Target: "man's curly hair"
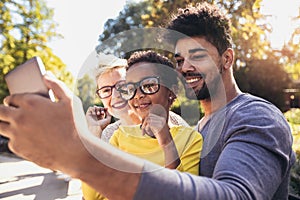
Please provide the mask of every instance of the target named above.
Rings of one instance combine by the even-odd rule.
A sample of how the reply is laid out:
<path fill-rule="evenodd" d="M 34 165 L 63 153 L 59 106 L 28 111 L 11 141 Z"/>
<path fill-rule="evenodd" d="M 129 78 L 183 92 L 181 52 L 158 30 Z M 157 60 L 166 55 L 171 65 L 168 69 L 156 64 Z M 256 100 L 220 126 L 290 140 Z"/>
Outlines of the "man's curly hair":
<path fill-rule="evenodd" d="M 180 37 L 176 36 L 170 31 L 165 34 L 164 38 L 168 41 L 174 44 L 180 39 L 184 37 L 203 37 L 217 48 L 220 55 L 228 48 L 232 48 L 231 26 L 231 22 L 229 18 L 221 12 L 221 11 L 217 6 L 209 4 L 205 2 L 203 3 L 197 3 L 196 6 L 189 5 L 185 8 L 178 9 L 178 13 L 172 16 L 170 21 L 167 24 L 165 28 L 179 32 L 183 34 Z"/>

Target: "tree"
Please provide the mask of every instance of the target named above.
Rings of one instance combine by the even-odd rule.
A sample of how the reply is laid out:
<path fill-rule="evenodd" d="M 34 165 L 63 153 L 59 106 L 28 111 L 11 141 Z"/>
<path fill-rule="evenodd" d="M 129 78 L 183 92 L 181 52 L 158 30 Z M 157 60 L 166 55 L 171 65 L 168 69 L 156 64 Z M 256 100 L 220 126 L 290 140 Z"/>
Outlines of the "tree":
<path fill-rule="evenodd" d="M 0 81 L 1 79 L 0 102 L 6 96 L 8 95 L 7 87 L 4 81 L 4 75 L 9 71 L 34 56 L 40 56 L 44 63 L 47 70 L 52 71 L 59 79 L 64 81 L 70 87 L 73 83 L 73 79 L 72 74 L 65 69 L 66 67 L 64 63 L 57 56 L 53 54 L 52 50 L 47 46 L 47 42 L 54 38 L 60 37 L 62 36 L 56 33 L 56 28 L 57 24 L 53 21 L 53 9 L 47 8 L 46 3 L 42 0 L 30 0 L 26 1 L 16 0 L 5 0 L 0 2 L 0 33 L 1 31 L 0 40 Z"/>
<path fill-rule="evenodd" d="M 294 31 L 290 39 L 287 44 L 285 44 L 281 51 L 280 51 L 278 56 L 280 56 L 282 62 L 286 63 L 285 70 L 290 74 L 292 79 L 296 81 L 300 81 L 300 45 L 299 47 L 300 39 L 300 14 L 299 12 L 299 16 L 295 18 L 295 22 L 297 21 L 298 26 Z"/>
<path fill-rule="evenodd" d="M 285 106 L 284 89 L 288 88 L 290 83 L 290 79 L 288 75 L 284 70 L 283 66 L 276 61 L 276 59 L 268 59 L 264 60 L 254 60 L 247 62 L 247 71 L 246 75 L 240 76 L 238 77 L 243 77 L 243 81 L 247 84 L 241 84 L 241 90 L 264 98 L 268 100 L 274 104 L 279 108 L 284 108 Z M 236 80 L 240 82 L 240 79 Z"/>
<path fill-rule="evenodd" d="M 237 59 L 243 61 L 247 58 L 249 59 L 254 58 L 262 58 L 267 45 L 269 50 L 269 44 L 265 38 L 265 33 L 271 29 L 266 25 L 257 23 L 258 21 L 263 19 L 264 17 L 259 11 L 261 0 L 244 0 L 240 1 L 234 0 L 210 0 L 209 2 L 221 5 L 230 14 L 233 26 L 233 35 L 234 43 L 240 45 L 236 45 L 237 53 Z M 102 42 L 108 39 L 116 37 L 116 35 L 128 30 L 138 28 L 158 27 L 165 24 L 165 20 L 169 18 L 172 13 L 176 12 L 177 8 L 185 6 L 187 4 L 195 4 L 195 2 L 187 0 L 169 0 L 165 1 L 152 0 L 148 1 L 142 1 L 138 3 L 134 2 L 127 4 L 124 9 L 115 20 L 109 19 L 105 24 L 104 29 L 105 31 L 99 36 L 100 47 Z M 116 40 L 116 44 L 120 42 L 120 40 Z M 134 42 L 131 39 L 130 42 Z M 111 45 L 114 46 L 118 45 Z"/>
<path fill-rule="evenodd" d="M 99 100 L 100 99 L 96 98 L 96 92 L 95 94 L 96 88 L 96 84 L 95 80 L 89 76 L 91 75 L 85 74 L 82 78 L 78 79 L 77 83 L 77 87 L 76 87 L 78 95 L 80 98 L 82 102 L 84 111 L 86 112 L 88 108 L 89 107 L 95 104 L 99 104 Z"/>
<path fill-rule="evenodd" d="M 142 1 L 138 3 L 133 2 L 125 5 L 123 11 L 121 11 L 117 19 L 110 19 L 105 23 L 104 27 L 104 31 L 99 37 L 100 45 L 98 45 L 97 50 L 105 53 L 115 54 L 117 56 L 122 57 L 126 57 L 129 51 L 133 49 L 138 49 L 151 43 L 151 40 L 143 37 L 136 37 L 136 35 L 140 33 L 130 32 L 125 32 L 128 30 L 132 30 L 137 28 L 141 28 L 146 27 L 142 20 L 142 16 L 146 16 L 150 14 L 151 11 L 149 6 L 149 2 L 145 1 Z"/>
<path fill-rule="evenodd" d="M 232 23 L 232 33 L 236 59 L 234 66 L 234 71 L 238 84 L 245 92 L 250 92 L 265 97 L 282 109 L 284 99 L 281 89 L 288 86 L 290 82 L 286 78 L 286 71 L 282 70 L 282 66 L 286 66 L 286 62 L 280 62 L 282 59 L 274 54 L 274 52 L 266 35 L 271 31 L 271 27 L 266 20 L 266 16 L 261 14 L 260 9 L 261 0 L 211 0 L 206 2 L 208 2 L 220 5 L 230 16 Z M 99 40 L 98 51 L 113 53 L 126 59 L 131 50 L 137 50 L 144 47 L 150 47 L 154 39 L 149 36 L 140 30 L 130 32 L 127 30 L 134 30 L 137 28 L 143 28 L 158 27 L 164 24 L 165 20 L 169 18 L 171 14 L 175 12 L 178 7 L 182 7 L 188 4 L 196 4 L 188 0 L 168 0 L 164 1 L 156 0 L 133 2 L 127 4 L 116 19 L 110 19 L 105 23 L 104 32 L 100 35 Z M 259 75 L 260 79 L 265 81 L 265 85 L 274 84 L 273 87 L 278 89 L 270 90 L 265 87 L 259 87 L 259 82 L 255 81 L 259 77 L 253 77 L 253 71 L 258 71 L 262 74 Z M 273 73 L 271 79 L 268 73 L 263 73 L 267 68 L 272 70 L 272 72 L 279 71 L 283 74 Z M 269 66 L 258 66 L 261 64 L 266 64 Z M 276 100 L 270 97 L 277 96 Z M 275 79 L 283 81 L 274 82 Z M 143 37 L 137 37 L 137 35 L 143 35 Z M 280 86 L 281 82 L 285 84 Z"/>
<path fill-rule="evenodd" d="M 235 69 L 245 66 L 245 62 L 254 59 L 261 59 L 266 58 L 269 52 L 271 52 L 270 44 L 266 38 L 266 33 L 270 31 L 271 27 L 267 23 L 263 23 L 265 16 L 260 13 L 260 6 L 261 0 L 211 0 L 207 2 L 221 5 L 225 12 L 228 12 L 232 22 L 233 41 L 234 41 L 236 52 L 236 61 Z M 187 4 L 195 4 L 195 2 L 187 0 L 169 0 L 165 1 L 153 0 L 148 1 L 142 1 L 138 3 L 128 3 L 124 8 L 124 9 L 115 20 L 109 19 L 105 24 L 104 31 L 99 38 L 99 48 L 105 40 L 116 37 L 116 35 L 128 30 L 136 28 L 141 28 L 158 27 L 164 24 L 166 19 L 168 19 L 172 13 L 176 12 L 177 8 L 185 6 Z M 116 46 L 126 40 L 120 41 L 119 38 L 110 46 L 114 47 L 113 52 L 116 51 Z M 133 43 L 141 44 L 141 42 L 135 41 L 136 38 L 133 35 L 133 39 L 127 40 Z M 107 49 L 107 46 L 101 49 Z"/>

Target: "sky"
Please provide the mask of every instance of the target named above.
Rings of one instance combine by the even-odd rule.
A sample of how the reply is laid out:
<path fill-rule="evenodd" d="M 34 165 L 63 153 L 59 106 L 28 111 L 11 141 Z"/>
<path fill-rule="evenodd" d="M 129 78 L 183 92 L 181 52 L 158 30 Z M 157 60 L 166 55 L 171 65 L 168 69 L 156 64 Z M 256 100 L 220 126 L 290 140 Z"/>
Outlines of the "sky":
<path fill-rule="evenodd" d="M 267 15 L 271 15 L 269 22 L 272 24 L 273 30 L 272 34 L 270 36 L 271 43 L 273 48 L 281 49 L 282 45 L 289 40 L 293 30 L 294 30 L 296 26 L 300 27 L 300 23 L 296 24 L 292 19 L 292 18 L 298 16 L 296 15 L 300 15 L 300 0 L 284 0 L 286 1 L 278 0 L 263 0 L 262 5 L 262 12 Z"/>
<path fill-rule="evenodd" d="M 58 23 L 57 32 L 63 35 L 64 39 L 56 39 L 50 42 L 49 47 L 53 48 L 53 53 L 62 59 L 62 60 L 67 66 L 69 71 L 76 77 L 80 69 L 84 62 L 93 51 L 98 43 L 99 36 L 103 31 L 104 23 L 110 18 L 114 19 L 118 16 L 120 11 L 122 10 L 127 0 L 111 0 L 107 1 L 93 0 L 76 0 L 72 1 L 68 0 L 46 0 L 48 8 L 54 8 L 54 21 Z"/>
<path fill-rule="evenodd" d="M 60 0 L 46 0 L 48 7 L 54 9 L 54 21 L 58 22 L 58 27 L 57 31 L 65 37 L 62 39 L 56 39 L 50 42 L 49 45 L 53 50 L 54 54 L 61 58 L 75 77 L 77 77 L 82 65 L 93 51 L 98 43 L 98 37 L 103 31 L 104 23 L 110 18 L 114 19 L 118 16 L 120 11 L 122 10 L 127 0 L 110 0 L 105 2 L 98 0 L 78 0 L 74 1 Z M 281 48 L 282 44 L 289 39 L 292 29 L 296 25 L 292 23 L 291 18 L 295 16 L 299 13 L 300 0 L 263 0 L 262 5 L 262 11 L 266 14 L 273 16 L 269 19 L 273 26 L 273 32 L 270 37 L 273 48 Z"/>

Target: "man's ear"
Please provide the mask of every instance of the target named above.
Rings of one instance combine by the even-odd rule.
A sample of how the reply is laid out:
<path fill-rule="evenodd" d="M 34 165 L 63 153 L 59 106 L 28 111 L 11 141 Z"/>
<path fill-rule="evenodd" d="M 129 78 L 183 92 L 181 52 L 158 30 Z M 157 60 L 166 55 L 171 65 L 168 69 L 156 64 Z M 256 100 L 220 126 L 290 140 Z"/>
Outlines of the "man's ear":
<path fill-rule="evenodd" d="M 222 55 L 223 65 L 225 69 L 229 69 L 233 64 L 234 56 L 234 52 L 232 48 L 228 48 Z"/>

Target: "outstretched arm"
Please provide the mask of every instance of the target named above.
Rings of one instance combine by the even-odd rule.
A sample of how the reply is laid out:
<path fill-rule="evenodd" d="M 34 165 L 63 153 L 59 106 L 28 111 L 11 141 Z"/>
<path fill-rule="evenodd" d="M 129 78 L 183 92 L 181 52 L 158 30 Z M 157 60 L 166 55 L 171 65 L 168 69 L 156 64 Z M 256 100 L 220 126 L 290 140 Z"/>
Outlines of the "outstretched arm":
<path fill-rule="evenodd" d="M 143 167 L 143 161 L 120 151 L 109 145 L 99 140 L 95 141 L 95 137 L 88 130 L 84 114 L 80 100 L 72 95 L 64 84 L 55 79 L 45 77 L 45 82 L 48 88 L 52 89 L 57 98 L 57 102 L 53 102 L 46 98 L 35 94 L 17 94 L 9 96 L 5 99 L 5 105 L 0 105 L 0 133 L 9 138 L 9 148 L 18 155 L 24 158 L 34 162 L 44 167 L 60 170 L 76 178 L 83 180 L 110 199 L 132 199 L 136 190 L 140 177 L 140 173 Z"/>
<path fill-rule="evenodd" d="M 53 90 L 58 100 L 57 102 L 53 102 L 46 98 L 35 94 L 18 94 L 9 96 L 5 100 L 5 105 L 0 105 L 0 133 L 10 139 L 9 144 L 10 149 L 17 154 L 44 167 L 60 170 L 87 183 L 109 199 L 231 199 L 270 199 L 278 194 L 274 194 L 285 175 L 288 175 L 290 154 L 290 134 L 286 134 L 284 130 L 280 130 L 266 123 L 261 132 L 252 131 L 250 136 L 243 133 L 234 135 L 224 148 L 215 168 L 213 178 L 206 178 L 163 168 L 157 171 L 157 166 L 120 151 L 109 145 L 99 140 L 88 131 L 87 125 L 80 101 L 69 92 L 64 85 L 56 80 L 47 78 L 45 82 L 49 88 Z M 256 143 L 244 142 L 259 137 Z M 268 136 L 269 146 L 265 146 L 266 136 Z M 273 133 L 277 133 L 278 141 Z M 269 131 L 271 134 L 261 134 Z M 277 124 L 283 121 L 278 119 Z M 237 129 L 241 131 L 248 129 Z"/>

